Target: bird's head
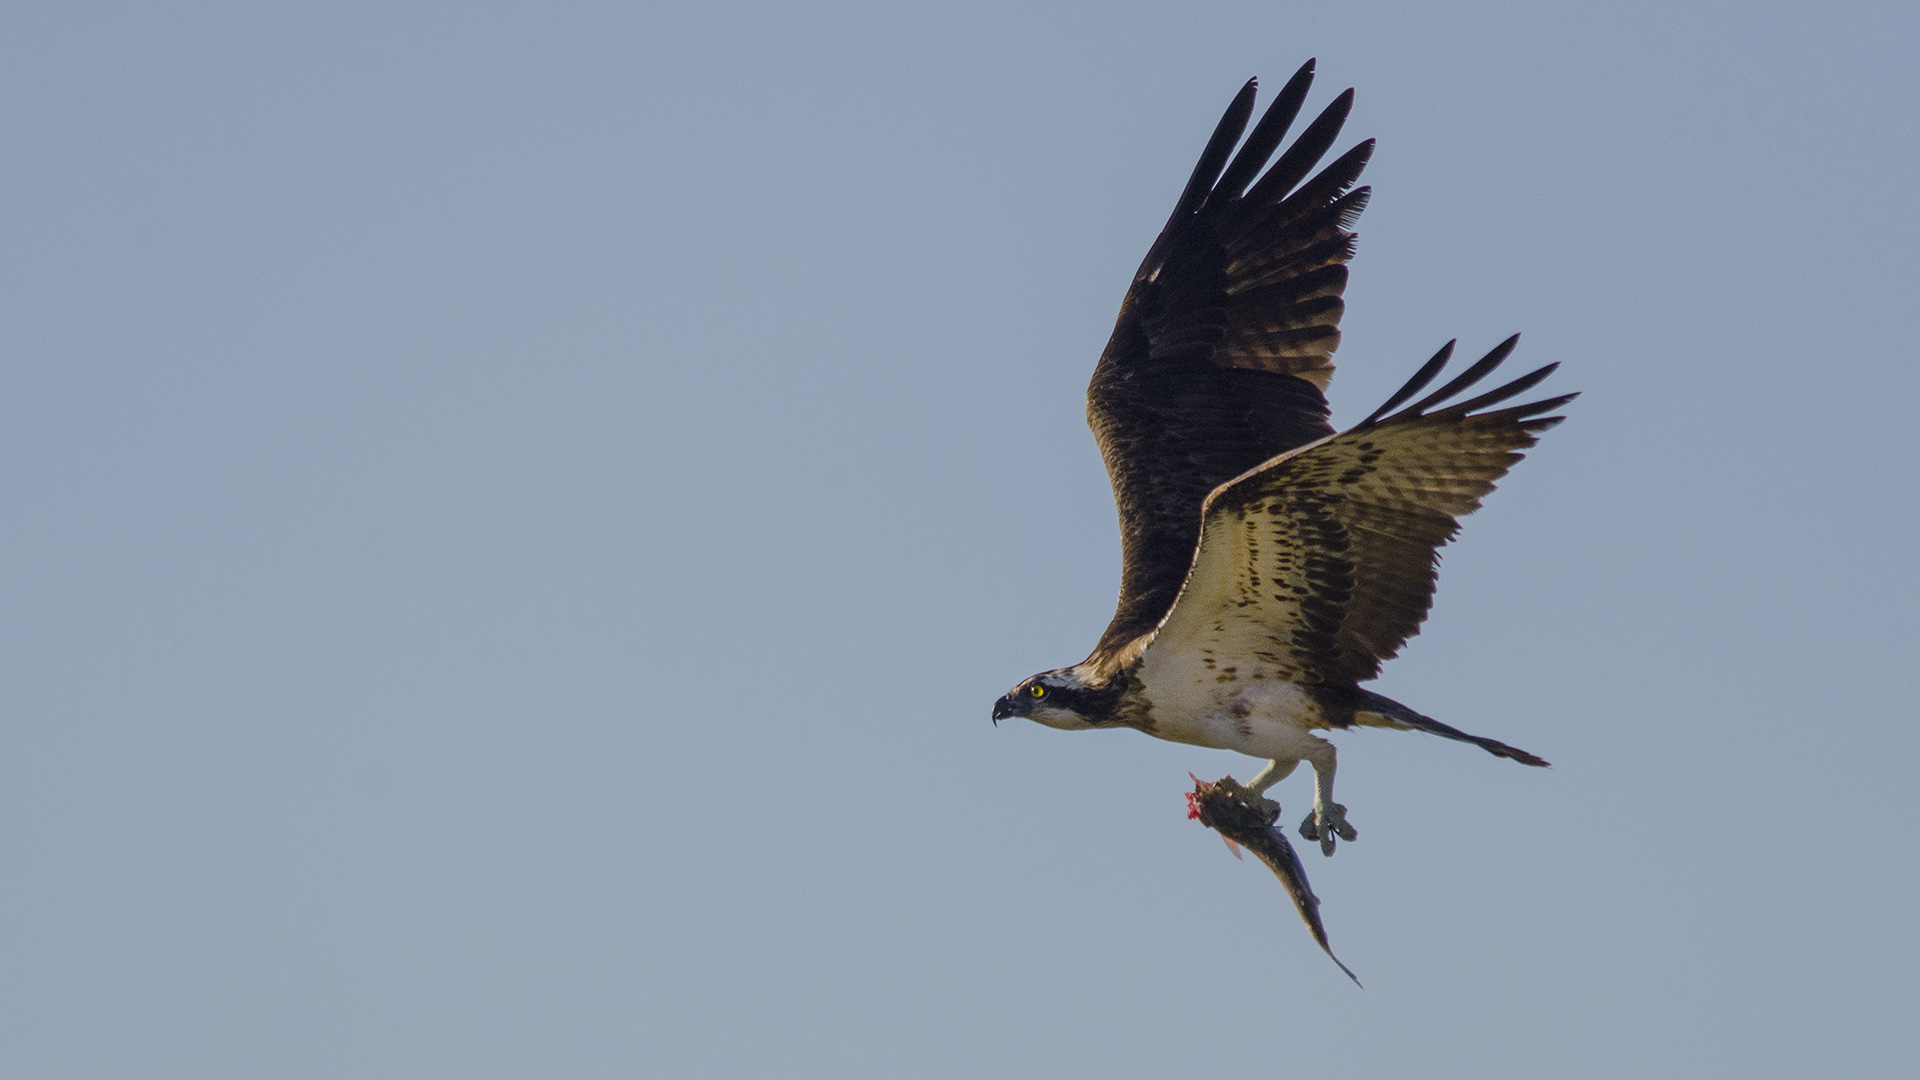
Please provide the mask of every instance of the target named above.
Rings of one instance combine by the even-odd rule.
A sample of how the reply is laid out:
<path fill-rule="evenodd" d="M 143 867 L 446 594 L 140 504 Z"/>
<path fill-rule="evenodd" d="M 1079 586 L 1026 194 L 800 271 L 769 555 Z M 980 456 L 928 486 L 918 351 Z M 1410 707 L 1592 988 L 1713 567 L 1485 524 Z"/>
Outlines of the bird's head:
<path fill-rule="evenodd" d="M 994 722 L 1013 717 L 1024 717 L 1050 727 L 1066 730 L 1080 730 L 1099 726 L 1106 710 L 1105 694 L 1086 683 L 1076 669 L 1068 668 L 1041 673 L 1024 680 L 995 703 L 992 716 Z"/>

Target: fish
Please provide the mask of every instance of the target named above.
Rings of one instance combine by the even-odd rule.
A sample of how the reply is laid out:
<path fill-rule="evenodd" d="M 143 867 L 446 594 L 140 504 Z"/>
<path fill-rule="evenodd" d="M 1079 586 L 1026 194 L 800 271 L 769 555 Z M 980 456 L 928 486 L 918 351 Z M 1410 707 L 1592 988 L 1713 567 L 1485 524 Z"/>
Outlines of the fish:
<path fill-rule="evenodd" d="M 1238 858 L 1240 848 L 1250 851 L 1280 879 L 1318 946 L 1358 986 L 1363 986 L 1355 974 L 1333 954 L 1319 910 L 1320 901 L 1311 890 L 1302 864 L 1284 833 L 1275 825 L 1281 810 L 1277 803 L 1245 788 L 1229 776 L 1211 784 L 1190 773 L 1196 788 L 1186 794 L 1188 816 L 1220 834 Z"/>

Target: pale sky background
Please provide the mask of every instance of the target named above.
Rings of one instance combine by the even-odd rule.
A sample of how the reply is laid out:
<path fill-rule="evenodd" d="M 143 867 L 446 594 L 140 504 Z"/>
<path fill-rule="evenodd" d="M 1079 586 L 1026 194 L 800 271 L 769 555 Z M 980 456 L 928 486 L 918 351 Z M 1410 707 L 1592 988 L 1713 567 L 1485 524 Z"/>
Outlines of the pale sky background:
<path fill-rule="evenodd" d="M 12 1077 L 1182 1077 L 1910 1077 L 1920 1070 L 1918 531 L 1920 527 L 1920 10 L 1911 4 L 1180 4 L 86 5 L 0 7 L 0 1075 Z M 1538 771 L 1413 733 L 1343 734 L 1339 792 L 1362 836 L 1331 859 L 1305 854 L 1335 948 L 1367 984 L 1359 991 L 1315 950 L 1275 881 L 1183 815 L 1187 773 L 1247 775 L 1258 763 L 1137 736 L 989 724 L 990 703 L 1021 677 L 1083 657 L 1112 610 L 1117 529 L 1081 397 L 1125 286 L 1225 104 L 1250 74 L 1272 91 L 1309 55 L 1321 60 L 1310 110 L 1357 86 L 1345 146 L 1378 137 L 1333 398 L 1338 423 L 1359 420 L 1449 336 L 1473 354 L 1523 330 L 1514 370 L 1562 361 L 1546 390 L 1586 394 L 1450 548 L 1434 618 L 1376 687 L 1436 717 L 1553 759 Z M 1311 801 L 1305 772 L 1277 791 L 1293 822 Z"/>

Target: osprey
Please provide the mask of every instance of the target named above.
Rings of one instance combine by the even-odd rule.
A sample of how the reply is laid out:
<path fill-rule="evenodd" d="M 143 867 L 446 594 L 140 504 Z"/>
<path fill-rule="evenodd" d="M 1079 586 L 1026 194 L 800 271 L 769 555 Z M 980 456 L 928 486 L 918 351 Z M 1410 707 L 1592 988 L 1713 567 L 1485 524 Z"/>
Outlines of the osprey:
<path fill-rule="evenodd" d="M 1502 742 L 1467 734 L 1360 686 L 1417 631 L 1432 604 L 1439 549 L 1556 416 L 1572 394 L 1494 409 L 1546 379 L 1554 364 L 1466 400 L 1453 400 L 1503 363 L 1518 341 L 1511 337 L 1436 391 L 1406 404 L 1440 374 L 1453 354 L 1451 341 L 1375 412 L 1349 431 L 1334 433 L 1326 398 L 1357 219 L 1371 190 L 1353 187 L 1374 149 L 1366 140 L 1305 180 L 1336 138 L 1351 108 L 1352 89 L 1340 95 L 1267 167 L 1305 99 L 1315 66 L 1311 59 L 1290 80 L 1234 154 L 1252 112 L 1258 82 L 1250 80 L 1227 109 L 1165 226 L 1137 271 L 1089 387 L 1087 414 L 1113 484 L 1123 546 L 1122 580 L 1116 615 L 1084 662 L 1026 678 L 994 704 L 993 720 L 1022 716 L 1060 730 L 1131 727 L 1164 739 L 1266 758 L 1247 796 L 1271 808 L 1263 793 L 1307 760 L 1315 771 L 1315 802 L 1299 831 L 1327 854 L 1357 835 L 1333 795 L 1336 749 L 1313 730 L 1371 726 L 1430 732 L 1535 767 L 1548 762 Z"/>

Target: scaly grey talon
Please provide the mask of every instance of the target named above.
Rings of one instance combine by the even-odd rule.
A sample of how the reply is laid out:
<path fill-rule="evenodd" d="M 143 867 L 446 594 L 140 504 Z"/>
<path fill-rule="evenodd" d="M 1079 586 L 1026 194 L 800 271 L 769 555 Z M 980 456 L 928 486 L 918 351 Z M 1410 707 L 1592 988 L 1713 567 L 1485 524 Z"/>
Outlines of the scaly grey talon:
<path fill-rule="evenodd" d="M 1264 796 L 1259 789 L 1241 785 L 1229 775 L 1221 778 L 1215 785 L 1253 811 L 1262 815 L 1270 822 L 1277 818 L 1280 808 L 1278 803 Z"/>
<path fill-rule="evenodd" d="M 1345 820 L 1345 806 L 1335 803 L 1317 805 L 1300 826 L 1299 833 L 1305 840 L 1318 841 L 1325 856 L 1331 856 L 1335 850 L 1337 839 L 1352 841 L 1357 839 L 1357 831 Z"/>

